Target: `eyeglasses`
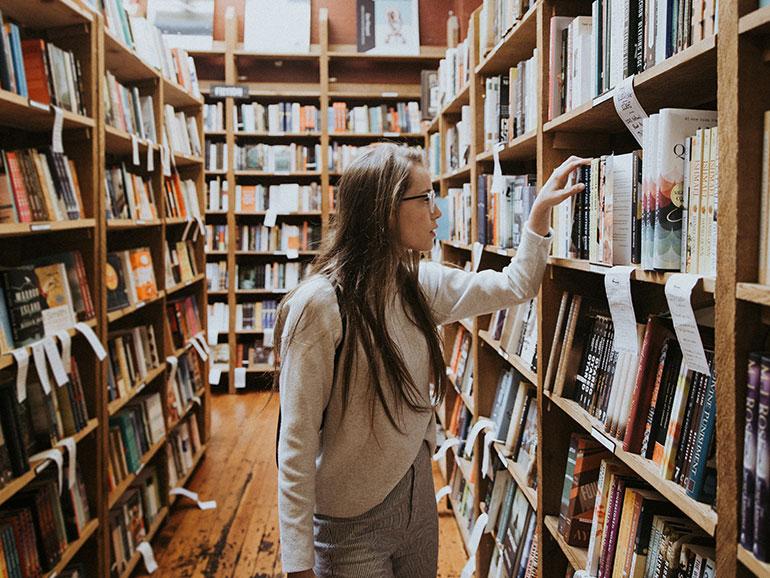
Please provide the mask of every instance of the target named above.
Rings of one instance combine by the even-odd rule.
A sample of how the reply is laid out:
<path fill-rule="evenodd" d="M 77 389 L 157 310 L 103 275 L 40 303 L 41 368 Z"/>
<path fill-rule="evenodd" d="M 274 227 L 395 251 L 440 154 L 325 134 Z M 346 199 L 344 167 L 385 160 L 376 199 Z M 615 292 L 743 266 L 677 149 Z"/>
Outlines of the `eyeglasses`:
<path fill-rule="evenodd" d="M 435 210 L 436 202 L 435 204 L 436 193 L 434 190 L 430 190 L 420 194 L 402 198 L 400 202 L 417 199 L 421 199 L 428 202 L 430 212 L 433 213 Z"/>

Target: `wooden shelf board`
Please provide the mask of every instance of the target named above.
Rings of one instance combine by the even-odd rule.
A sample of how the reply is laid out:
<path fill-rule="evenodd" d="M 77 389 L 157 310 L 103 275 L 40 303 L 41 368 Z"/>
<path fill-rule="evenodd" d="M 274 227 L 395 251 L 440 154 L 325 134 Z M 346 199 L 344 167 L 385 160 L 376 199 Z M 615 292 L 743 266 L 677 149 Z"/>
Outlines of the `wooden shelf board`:
<path fill-rule="evenodd" d="M 341 60 L 350 59 L 355 60 L 399 62 L 403 63 L 433 61 L 437 64 L 440 59 L 444 58 L 446 51 L 446 46 L 436 46 L 420 45 L 419 54 L 410 55 L 398 54 L 394 55 L 372 54 L 368 52 L 358 52 L 357 48 L 355 44 L 339 44 L 329 46 L 328 56 L 330 60 Z"/>
<path fill-rule="evenodd" d="M 150 384 L 156 380 L 160 376 L 165 373 L 165 362 L 149 371 L 145 379 L 141 379 L 134 383 L 125 396 L 116 399 L 108 403 L 108 415 L 113 416 L 129 403 Z"/>
<path fill-rule="evenodd" d="M 163 222 L 168 226 L 186 225 L 189 221 L 187 217 L 183 217 L 179 216 L 180 217 L 164 217 Z"/>
<path fill-rule="evenodd" d="M 133 154 L 133 148 L 132 135 L 122 129 L 105 124 L 104 128 L 105 132 L 105 153 L 120 156 L 128 156 Z M 140 161 L 146 161 L 147 153 L 147 141 L 136 136 L 140 153 Z M 156 151 L 160 149 L 157 144 L 151 143 L 152 149 Z"/>
<path fill-rule="evenodd" d="M 760 578 L 766 578 L 770 577 L 770 563 L 761 562 L 755 557 L 753 553 L 739 544 L 737 546 L 737 559 L 756 576 Z"/>
<path fill-rule="evenodd" d="M 203 444 L 198 453 L 194 456 L 192 465 L 190 469 L 177 483 L 176 488 L 184 488 L 187 484 L 201 461 L 207 449 L 207 444 Z M 176 502 L 179 496 L 175 494 L 169 496 L 169 505 L 172 506 Z"/>
<path fill-rule="evenodd" d="M 62 572 L 77 554 L 85 543 L 94 535 L 99 525 L 99 520 L 94 518 L 84 527 L 79 538 L 75 541 L 68 544 L 59 561 L 52 570 L 44 574 L 44 578 L 54 578 Z"/>
<path fill-rule="evenodd" d="M 104 32 L 104 49 L 105 69 L 113 74 L 122 83 L 146 80 L 157 80 L 160 76 L 158 71 L 141 59 L 135 51 L 121 42 L 118 37 L 108 30 L 105 25 Z"/>
<path fill-rule="evenodd" d="M 713 36 L 695 44 L 661 63 L 637 75 L 634 82 L 635 92 L 644 110 L 649 114 L 657 112 L 660 108 L 685 106 L 690 108 L 716 100 L 716 40 Z M 546 123 L 543 127 L 543 132 L 563 132 L 614 133 L 626 131 L 625 126 L 615 111 L 611 91 L 560 116 Z"/>
<path fill-rule="evenodd" d="M 461 243 L 457 241 L 442 240 L 441 243 L 442 245 L 461 250 L 466 251 L 471 251 L 472 248 L 471 245 Z"/>
<path fill-rule="evenodd" d="M 515 66 L 518 62 L 530 58 L 537 45 L 537 11 L 541 1 L 536 2 L 486 56 L 475 69 L 476 74 L 490 76 L 502 73 L 507 73 L 511 66 Z"/>
<path fill-rule="evenodd" d="M 9 17 L 19 23 L 22 27 L 36 29 L 58 28 L 93 22 L 94 18 L 89 10 L 72 0 L 59 0 L 55 2 L 44 0 L 4 0 L 2 9 L 4 18 Z"/>
<path fill-rule="evenodd" d="M 453 171 L 448 172 L 441 176 L 441 180 L 450 181 L 454 181 L 468 179 L 470 178 L 471 170 L 471 164 L 459 168 Z"/>
<path fill-rule="evenodd" d="M 235 256 L 263 256 L 284 257 L 288 256 L 286 251 L 235 251 Z M 321 250 L 301 250 L 297 252 L 299 257 L 316 256 L 321 254 Z"/>
<path fill-rule="evenodd" d="M 263 330 L 251 329 L 236 329 L 235 331 L 236 335 L 261 335 L 265 332 Z"/>
<path fill-rule="evenodd" d="M 336 84 L 330 88 L 329 95 L 330 102 L 337 100 L 359 100 L 380 101 L 384 100 L 388 101 L 418 99 L 421 97 L 419 86 L 407 85 L 397 85 L 389 86 L 392 90 L 383 92 L 381 88 L 377 89 L 371 88 L 366 85 L 346 85 Z"/>
<path fill-rule="evenodd" d="M 317 139 L 321 137 L 321 131 L 309 131 L 298 133 L 277 133 L 248 131 L 235 131 L 234 134 L 236 138 L 256 138 L 268 140 L 270 139 L 277 140 Z"/>
<path fill-rule="evenodd" d="M 500 162 L 521 161 L 535 159 L 537 150 L 537 131 L 530 131 L 507 143 L 499 154 Z M 493 152 L 490 150 L 477 155 L 476 160 L 479 162 L 493 162 Z"/>
<path fill-rule="evenodd" d="M 179 167 L 184 167 L 200 165 L 202 166 L 204 162 L 204 158 L 200 156 L 190 155 L 185 154 L 180 152 L 173 152 L 173 156 L 174 164 Z"/>
<path fill-rule="evenodd" d="M 192 278 L 177 285 L 171 288 L 165 290 L 165 294 L 168 296 L 173 294 L 201 281 L 205 278 L 205 274 L 201 273 Z"/>
<path fill-rule="evenodd" d="M 548 262 L 551 266 L 559 267 L 604 275 L 610 271 L 612 267 L 590 263 L 586 260 L 565 258 L 549 257 Z M 669 272 L 646 271 L 638 267 L 632 272 L 631 280 L 654 284 L 665 285 L 666 281 L 675 273 Z M 715 292 L 716 282 L 715 278 L 711 277 L 706 277 L 702 279 L 702 288 L 704 292 L 712 294 Z"/>
<path fill-rule="evenodd" d="M 118 502 L 133 483 L 146 465 L 157 455 L 159 450 L 164 446 L 168 437 L 164 434 L 163 438 L 158 442 L 149 448 L 147 452 L 141 457 L 139 470 L 135 473 L 131 473 L 123 480 L 109 493 L 108 504 L 108 509 L 112 509 Z"/>
<path fill-rule="evenodd" d="M 576 402 L 545 392 L 545 396 L 562 409 L 589 433 L 595 428 L 601 432 L 604 437 L 615 442 L 614 454 L 640 477 L 648 483 L 701 528 L 710 535 L 714 535 L 717 522 L 717 515 L 708 504 L 698 502 L 688 496 L 683 488 L 672 481 L 663 479 L 659 473 L 659 466 L 637 454 L 627 452 L 622 449 L 622 442 L 604 434 L 604 424 L 589 414 Z"/>
<path fill-rule="evenodd" d="M 274 372 L 274 367 L 269 364 L 258 364 L 253 367 L 246 368 L 246 373 L 270 373 Z"/>
<path fill-rule="evenodd" d="M 739 34 L 757 34 L 766 35 L 770 34 L 770 5 L 753 11 L 740 18 L 739 23 Z"/>
<path fill-rule="evenodd" d="M 140 310 L 147 306 L 154 304 L 162 300 L 164 296 L 164 292 L 159 289 L 157 296 L 153 299 L 139 302 L 133 305 L 107 313 L 107 317 L 108 323 L 112 323 L 119 320 Z"/>
<path fill-rule="evenodd" d="M 533 510 L 537 512 L 537 490 L 527 485 L 526 472 L 522 465 L 518 464 L 510 457 L 505 455 L 505 444 L 498 442 L 492 442 L 500 459 L 529 502 Z"/>
<path fill-rule="evenodd" d="M 274 53 L 257 52 L 240 48 L 234 51 L 235 58 L 247 58 L 250 60 L 266 60 L 281 61 L 285 60 L 302 61 L 319 61 L 321 50 L 319 44 L 312 44 L 308 52 Z"/>
<path fill-rule="evenodd" d="M 287 178 L 313 177 L 320 178 L 322 173 L 317 171 L 306 171 L 284 172 L 274 172 L 251 170 L 235 170 L 233 174 L 237 177 L 262 177 L 282 179 Z"/>
<path fill-rule="evenodd" d="M 227 176 L 228 172 L 227 170 L 215 170 L 205 169 L 205 175 L 210 176 Z"/>
<path fill-rule="evenodd" d="M 38 469 L 42 464 L 47 462 L 47 460 L 31 462 L 29 470 L 22 475 L 9 481 L 0 491 L 0 506 L 12 498 L 15 494 L 24 488 L 38 476 Z M 71 437 L 77 445 L 98 427 L 98 418 L 91 418 L 84 428 Z"/>
<path fill-rule="evenodd" d="M 160 527 L 167 517 L 169 513 L 169 506 L 164 506 L 156 515 L 149 530 L 143 540 L 149 542 L 153 539 Z M 120 578 L 130 578 L 142 557 L 141 553 L 138 551 L 134 551 L 123 572 L 121 573 Z"/>
<path fill-rule="evenodd" d="M 210 216 L 225 216 L 228 214 L 228 210 L 217 210 L 213 211 L 211 210 L 207 210 L 205 214 L 207 217 Z"/>
<path fill-rule="evenodd" d="M 434 133 L 439 131 L 439 117 L 438 115 L 427 121 L 423 121 L 428 123 L 424 130 L 428 134 Z"/>
<path fill-rule="evenodd" d="M 203 102 L 202 97 L 196 97 L 186 91 L 184 87 L 177 83 L 163 77 L 162 80 L 164 100 L 164 104 L 169 104 L 175 108 L 186 108 L 202 106 Z"/>
<path fill-rule="evenodd" d="M 573 569 L 578 570 L 585 570 L 587 563 L 587 549 L 575 547 L 568 545 L 558 530 L 558 516 L 544 516 L 545 525 L 550 533 L 556 541 Z"/>
<path fill-rule="evenodd" d="M 10 367 L 16 363 L 10 352 L 5 352 L 0 355 L 0 370 Z M 73 327 L 67 330 L 68 335 L 72 338 L 79 334 L 79 331 Z M 94 330 L 97 324 L 95 318 L 88 320 L 84 323 Z M 31 356 L 31 344 L 24 347 Z"/>
<path fill-rule="evenodd" d="M 517 253 L 516 249 L 510 248 L 503 248 L 498 246 L 490 245 L 485 245 L 483 251 L 486 253 L 496 256 L 501 256 L 509 258 L 515 257 L 516 253 Z"/>
<path fill-rule="evenodd" d="M 161 226 L 162 222 L 160 219 L 111 219 L 107 221 L 107 231 L 113 231 L 143 228 L 150 227 Z"/>
<path fill-rule="evenodd" d="M 766 306 L 770 306 L 770 286 L 756 283 L 738 283 L 736 289 L 736 297 L 741 300 L 750 302 Z"/>
<path fill-rule="evenodd" d="M 323 215 L 322 211 L 306 211 L 302 212 L 281 213 L 276 215 L 277 219 L 292 217 L 319 217 Z M 266 215 L 266 211 L 255 211 L 251 212 L 245 211 L 235 211 L 235 217 L 263 217 Z M 225 212 L 221 214 L 227 214 Z"/>
<path fill-rule="evenodd" d="M 208 290 L 207 293 L 208 296 L 215 296 L 213 297 L 222 296 L 227 296 L 229 291 L 225 290 Z"/>
<path fill-rule="evenodd" d="M 493 340 L 491 336 L 487 330 L 479 330 L 479 335 L 480 339 L 494 350 L 526 379 L 535 386 L 538 383 L 537 374 L 529 368 L 519 356 L 515 355 L 511 355 L 500 346 L 500 342 Z"/>
<path fill-rule="evenodd" d="M 67 221 L 55 221 L 23 223 L 4 224 L 0 225 L 0 238 L 5 238 L 42 234 L 61 231 L 72 231 L 82 229 L 94 229 L 96 225 L 95 219 L 87 219 L 82 219 Z"/>
<path fill-rule="evenodd" d="M 207 137 L 224 137 L 228 134 L 226 130 L 205 130 L 204 136 Z M 235 132 L 236 136 L 244 134 L 244 133 Z"/>
<path fill-rule="evenodd" d="M 238 295 L 266 295 L 281 294 L 288 293 L 290 289 L 283 289 L 279 288 L 277 289 L 236 289 L 235 293 Z"/>
<path fill-rule="evenodd" d="M 455 95 L 455 97 L 441 109 L 440 114 L 442 116 L 453 114 L 460 114 L 461 112 L 462 106 L 470 104 L 470 81 Z"/>
<path fill-rule="evenodd" d="M 328 137 L 332 140 L 346 140 L 369 139 L 384 139 L 389 138 L 412 139 L 424 139 L 424 133 L 398 132 L 364 133 L 354 133 L 330 132 Z"/>
<path fill-rule="evenodd" d="M 26 131 L 51 131 L 54 123 L 54 114 L 52 109 L 44 110 L 36 106 L 30 105 L 27 98 L 5 90 L 0 89 L 0 126 L 16 128 Z M 91 118 L 65 111 L 63 111 L 63 129 L 71 129 L 95 128 L 96 122 Z M 3 9 L 4 14 L 8 15 L 5 3 Z M 58 3 L 50 3 L 51 7 L 58 6 Z M 44 11 L 49 8 L 40 9 Z"/>

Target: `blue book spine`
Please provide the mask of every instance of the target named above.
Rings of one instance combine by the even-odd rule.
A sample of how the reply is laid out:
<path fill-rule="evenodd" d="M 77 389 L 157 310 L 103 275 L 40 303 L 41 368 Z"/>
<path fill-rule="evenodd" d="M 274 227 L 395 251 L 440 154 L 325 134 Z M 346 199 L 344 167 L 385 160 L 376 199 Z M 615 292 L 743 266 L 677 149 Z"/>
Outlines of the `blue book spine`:
<path fill-rule="evenodd" d="M 15 76 L 16 76 L 17 88 L 18 94 L 25 97 L 28 97 L 28 93 L 21 46 L 20 34 L 18 25 L 10 23 L 11 42 Z"/>
<path fill-rule="evenodd" d="M 715 368 L 712 372 L 708 382 L 704 406 L 698 431 L 693 459 L 686 486 L 687 495 L 697 500 L 702 500 L 703 489 L 707 471 L 707 462 L 714 435 L 716 412 L 716 395 L 715 391 L 716 381 Z"/>

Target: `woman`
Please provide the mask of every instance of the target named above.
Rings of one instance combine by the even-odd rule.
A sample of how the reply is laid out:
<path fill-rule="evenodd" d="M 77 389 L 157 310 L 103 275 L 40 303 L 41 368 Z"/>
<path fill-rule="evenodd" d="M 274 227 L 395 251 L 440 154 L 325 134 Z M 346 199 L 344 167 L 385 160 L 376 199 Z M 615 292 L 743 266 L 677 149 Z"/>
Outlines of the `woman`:
<path fill-rule="evenodd" d="M 389 577 L 428 578 L 437 575 L 438 526 L 430 459 L 436 436 L 432 406 L 444 397 L 444 362 L 437 325 L 509 307 L 537 295 L 550 246 L 550 216 L 552 207 L 583 189 L 583 185 L 566 187 L 569 174 L 586 161 L 573 157 L 557 169 L 537 196 L 516 258 L 501 272 L 470 273 L 419 260 L 420 252 L 432 249 L 439 212 L 435 205 L 431 179 L 419 152 L 389 143 L 372 147 L 349 166 L 339 184 L 339 210 L 334 238 L 315 265 L 315 273 L 282 302 L 275 332 L 281 363 L 278 376 L 282 413 L 279 446 L 279 511 L 283 570 L 290 577 Z M 437 384 L 431 398 L 430 383 Z"/>

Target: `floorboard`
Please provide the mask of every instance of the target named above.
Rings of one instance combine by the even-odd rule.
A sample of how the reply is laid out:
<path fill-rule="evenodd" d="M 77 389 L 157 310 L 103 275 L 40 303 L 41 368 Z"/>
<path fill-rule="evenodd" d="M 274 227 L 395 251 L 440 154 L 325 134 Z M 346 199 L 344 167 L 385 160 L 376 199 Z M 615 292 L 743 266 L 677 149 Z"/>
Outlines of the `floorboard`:
<path fill-rule="evenodd" d="M 159 568 L 153 576 L 180 578 L 196 577 L 271 578 L 283 577 L 280 564 L 274 438 L 278 407 L 277 396 L 262 392 L 250 392 L 245 394 L 212 396 L 212 436 L 205 456 L 189 484 L 189 488 L 198 493 L 201 500 L 217 500 L 218 507 L 214 510 L 202 511 L 189 501 L 177 502 L 153 544 Z M 465 556 L 460 535 L 453 516 L 443 501 L 439 509 L 440 523 L 440 544 L 438 578 L 458 578 L 465 562 Z M 438 469 L 434 466 L 436 488 L 444 484 Z"/>

